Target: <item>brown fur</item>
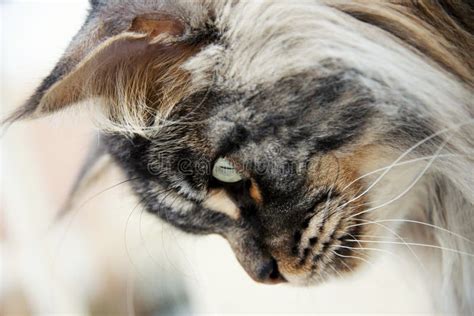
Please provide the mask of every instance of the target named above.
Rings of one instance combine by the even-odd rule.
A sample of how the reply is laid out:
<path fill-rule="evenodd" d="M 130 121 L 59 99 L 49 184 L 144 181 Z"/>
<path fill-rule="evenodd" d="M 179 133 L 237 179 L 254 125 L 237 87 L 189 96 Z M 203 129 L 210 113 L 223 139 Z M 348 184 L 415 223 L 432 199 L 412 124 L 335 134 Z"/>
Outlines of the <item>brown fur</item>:
<path fill-rule="evenodd" d="M 309 259 L 299 263 L 290 255 L 276 246 L 272 253 L 278 260 L 280 270 L 291 275 L 310 274 L 315 275 L 314 267 L 319 273 L 333 263 L 341 273 L 351 273 L 363 265 L 368 256 L 367 252 L 356 251 L 345 257 L 341 257 L 327 251 L 323 251 L 324 243 L 331 243 L 329 249 L 335 249 L 342 244 L 339 238 L 343 237 L 348 231 L 347 227 L 354 224 L 359 223 L 359 218 L 349 219 L 350 215 L 358 213 L 365 209 L 364 204 L 369 203 L 366 195 L 356 199 L 347 206 L 337 212 L 331 212 L 342 204 L 354 198 L 364 190 L 363 181 L 353 181 L 360 176 L 359 165 L 373 153 L 370 149 L 362 148 L 349 156 L 341 157 L 330 155 L 315 158 L 309 168 L 310 172 L 309 178 L 311 182 L 310 186 L 315 188 L 326 187 L 332 188 L 333 192 L 343 192 L 340 198 L 333 197 L 323 204 L 317 215 L 321 226 L 316 247 L 312 247 L 310 256 L 319 255 L 323 258 L 316 265 Z M 357 229 L 354 239 L 359 235 L 368 233 L 372 228 L 368 226 L 364 226 Z M 355 248 L 370 247 L 361 242 L 350 245 Z M 319 275 L 324 279 L 324 275 Z"/>
<path fill-rule="evenodd" d="M 257 205 L 261 205 L 263 202 L 263 200 L 261 192 L 256 181 L 252 180 L 251 186 L 249 192 L 251 198 L 255 201 Z"/>
<path fill-rule="evenodd" d="M 450 0 L 446 1 L 424 0 L 380 1 L 355 0 L 343 1 L 329 1 L 328 4 L 360 20 L 390 33 L 401 41 L 404 45 L 408 45 L 422 54 L 429 57 L 440 66 L 458 77 L 471 86 L 474 85 L 474 60 L 473 56 L 474 48 L 474 5 L 468 1 Z"/>

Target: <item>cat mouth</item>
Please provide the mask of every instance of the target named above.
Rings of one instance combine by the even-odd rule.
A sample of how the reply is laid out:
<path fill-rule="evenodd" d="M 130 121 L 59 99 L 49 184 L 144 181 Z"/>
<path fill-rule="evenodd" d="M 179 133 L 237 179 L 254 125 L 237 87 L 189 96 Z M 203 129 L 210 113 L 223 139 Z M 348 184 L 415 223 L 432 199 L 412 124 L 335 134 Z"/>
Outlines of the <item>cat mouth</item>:
<path fill-rule="evenodd" d="M 339 276 L 344 273 L 351 273 L 360 263 L 364 254 L 361 252 L 363 247 L 356 239 L 361 233 L 362 226 L 358 225 L 352 225 L 355 220 L 347 216 L 347 212 L 333 213 L 329 216 L 323 216 L 323 218 L 318 218 L 318 214 L 312 216 L 306 229 L 301 233 L 295 233 L 294 239 L 299 241 L 297 246 L 293 247 L 292 252 L 294 263 L 294 269 L 285 274 L 291 283 L 299 283 L 308 284 L 321 282 L 333 276 Z M 288 274 L 300 275 L 296 279 Z"/>

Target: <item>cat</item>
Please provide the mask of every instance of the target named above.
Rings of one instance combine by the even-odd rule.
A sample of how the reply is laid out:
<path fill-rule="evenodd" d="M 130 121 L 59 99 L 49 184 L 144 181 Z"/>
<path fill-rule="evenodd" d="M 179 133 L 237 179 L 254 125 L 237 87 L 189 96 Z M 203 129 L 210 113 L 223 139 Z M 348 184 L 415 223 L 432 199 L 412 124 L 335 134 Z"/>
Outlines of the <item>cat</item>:
<path fill-rule="evenodd" d="M 388 1 L 330 0 L 272 1 L 216 0 L 182 1 L 149 0 L 123 1 L 93 0 L 87 20 L 55 68 L 24 106 L 10 116 L 8 122 L 45 116 L 70 107 L 88 107 L 100 130 L 101 142 L 89 159 L 75 187 L 79 187 L 101 156 L 108 155 L 124 171 L 133 190 L 147 210 L 180 229 L 193 234 L 219 234 L 228 241 L 242 267 L 255 281 L 272 284 L 287 282 L 302 285 L 317 284 L 338 275 L 357 273 L 385 243 L 405 244 L 412 252 L 423 246 L 431 251 L 421 258 L 439 311 L 473 315 L 474 311 L 474 163 L 474 72 L 474 3 L 470 1 Z M 407 236 L 422 238 L 423 244 L 406 242 Z"/>

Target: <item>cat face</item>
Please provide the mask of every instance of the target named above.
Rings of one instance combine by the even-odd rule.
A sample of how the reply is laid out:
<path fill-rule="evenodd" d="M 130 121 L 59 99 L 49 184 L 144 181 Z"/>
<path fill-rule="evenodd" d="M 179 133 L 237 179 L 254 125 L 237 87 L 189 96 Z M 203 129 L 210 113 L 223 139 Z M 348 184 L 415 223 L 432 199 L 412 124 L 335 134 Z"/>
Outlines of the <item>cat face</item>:
<path fill-rule="evenodd" d="M 218 88 L 191 96 L 175 107 L 169 119 L 153 137 L 146 138 L 138 136 L 130 138 L 119 135 L 109 135 L 104 138 L 111 152 L 133 181 L 133 186 L 148 210 L 183 230 L 195 233 L 217 233 L 227 238 L 245 269 L 255 280 L 272 283 L 297 277 L 305 282 L 324 277 L 327 264 L 336 265 L 338 270 L 347 271 L 358 264 L 351 257 L 351 248 L 355 245 L 354 236 L 360 233 L 360 226 L 349 228 L 358 222 L 356 213 L 361 212 L 362 197 L 351 201 L 362 188 L 361 183 L 353 180 L 358 176 L 357 161 L 365 156 L 355 145 L 364 134 L 373 110 L 371 97 L 358 82 L 357 75 L 348 70 L 334 70 L 321 77 L 312 73 L 285 78 L 275 85 L 261 86 L 251 90 L 227 91 Z M 224 160 L 229 163 L 230 173 L 239 175 L 234 179 L 221 178 L 214 167 Z M 340 148 L 355 148 L 338 156 Z"/>
<path fill-rule="evenodd" d="M 426 138 L 442 125 L 427 109 L 435 103 L 442 103 L 453 96 L 465 97 L 457 82 L 381 29 L 369 27 L 355 18 L 357 6 L 331 6 L 313 1 L 288 2 L 220 1 L 169 2 L 165 1 L 95 1 L 88 20 L 56 68 L 25 106 L 13 115 L 12 119 L 43 115 L 84 100 L 93 100 L 102 132 L 103 148 L 125 172 L 142 205 L 165 221 L 185 231 L 198 234 L 218 234 L 227 239 L 243 267 L 254 280 L 267 283 L 290 282 L 304 284 L 319 282 L 330 276 L 354 271 L 366 262 L 367 248 L 358 238 L 381 230 L 372 221 L 405 211 L 393 204 L 383 212 L 373 212 L 391 198 L 392 188 L 409 186 L 411 179 L 402 173 L 390 176 L 385 173 L 382 185 L 375 187 L 374 168 L 388 165 L 409 148 L 409 153 L 433 153 L 443 137 Z M 440 65 L 451 70 L 462 80 L 470 80 L 459 65 L 451 61 Z M 433 94 L 432 78 L 436 78 L 438 93 Z"/>

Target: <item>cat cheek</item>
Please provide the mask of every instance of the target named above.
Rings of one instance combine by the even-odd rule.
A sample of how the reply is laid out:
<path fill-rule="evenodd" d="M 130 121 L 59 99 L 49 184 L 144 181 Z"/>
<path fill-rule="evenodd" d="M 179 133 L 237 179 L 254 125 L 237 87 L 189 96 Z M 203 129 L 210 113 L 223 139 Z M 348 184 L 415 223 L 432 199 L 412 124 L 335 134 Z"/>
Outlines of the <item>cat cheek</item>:
<path fill-rule="evenodd" d="M 232 201 L 224 190 L 217 189 L 219 190 L 211 190 L 207 197 L 202 205 L 209 210 L 225 214 L 234 220 L 238 220 L 240 217 L 240 211 L 236 204 Z"/>

